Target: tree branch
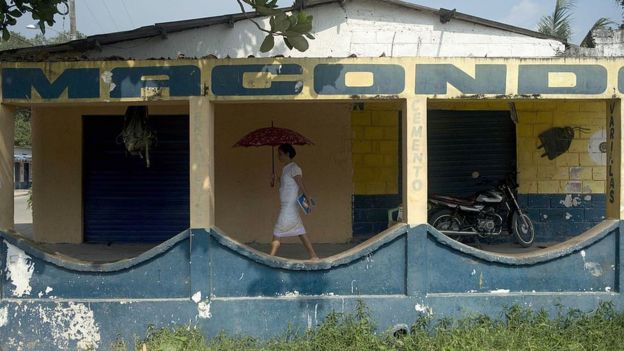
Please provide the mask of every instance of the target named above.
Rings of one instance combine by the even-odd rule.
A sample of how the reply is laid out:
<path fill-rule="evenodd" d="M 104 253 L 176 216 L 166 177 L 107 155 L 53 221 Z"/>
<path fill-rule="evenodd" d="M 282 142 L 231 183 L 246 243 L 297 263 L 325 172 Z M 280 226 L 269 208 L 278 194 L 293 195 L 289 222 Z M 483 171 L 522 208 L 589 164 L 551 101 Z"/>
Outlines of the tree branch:
<path fill-rule="evenodd" d="M 249 16 L 247 12 L 245 11 L 243 3 L 242 4 L 241 0 L 236 0 L 239 5 L 239 6 L 244 17 L 253 23 L 254 23 L 257 28 L 261 31 L 269 34 L 274 35 L 274 33 L 270 31 L 265 29 L 256 22 L 253 18 Z"/>

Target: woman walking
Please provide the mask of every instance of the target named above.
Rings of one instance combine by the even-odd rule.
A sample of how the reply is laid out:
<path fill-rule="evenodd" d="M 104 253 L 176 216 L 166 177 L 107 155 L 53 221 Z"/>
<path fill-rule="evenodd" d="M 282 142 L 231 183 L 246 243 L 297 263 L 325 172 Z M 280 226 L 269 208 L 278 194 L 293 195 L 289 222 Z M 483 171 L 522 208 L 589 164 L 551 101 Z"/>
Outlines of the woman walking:
<path fill-rule="evenodd" d="M 298 236 L 305 248 L 311 260 L 319 260 L 308 238 L 299 213 L 299 206 L 297 200 L 301 192 L 308 200 L 309 198 L 302 180 L 302 170 L 293 160 L 296 154 L 294 147 L 289 144 L 283 144 L 278 147 L 278 158 L 284 165 L 279 189 L 281 206 L 279 215 L 273 233 L 273 239 L 271 245 L 271 255 L 275 256 L 280 246 L 280 238 L 287 237 Z"/>

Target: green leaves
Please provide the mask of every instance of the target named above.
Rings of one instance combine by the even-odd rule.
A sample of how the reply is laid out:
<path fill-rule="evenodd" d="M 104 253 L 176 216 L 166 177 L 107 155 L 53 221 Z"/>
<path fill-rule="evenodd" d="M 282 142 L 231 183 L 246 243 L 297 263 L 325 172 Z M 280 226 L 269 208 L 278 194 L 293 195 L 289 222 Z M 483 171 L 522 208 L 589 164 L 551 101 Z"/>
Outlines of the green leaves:
<path fill-rule="evenodd" d="M 268 34 L 264 40 L 260 48 L 260 51 L 264 53 L 270 51 L 274 46 L 274 38 L 272 34 Z"/>
<path fill-rule="evenodd" d="M 555 7 L 551 15 L 543 16 L 538 24 L 538 31 L 544 34 L 552 36 L 564 41 L 569 41 L 572 36 L 572 13 L 574 9 L 576 0 L 555 0 Z"/>
<path fill-rule="evenodd" d="M 311 32 L 313 28 L 312 21 L 314 16 L 308 16 L 302 11 L 298 11 L 289 13 L 277 8 L 277 0 L 237 0 L 244 13 L 243 3 L 252 7 L 258 14 L 269 17 L 269 29 L 264 28 L 257 22 L 253 19 L 249 18 L 259 29 L 267 34 L 260 47 L 260 51 L 264 53 L 272 50 L 275 45 L 275 37 L 282 37 L 286 46 L 290 49 L 295 49 L 302 52 L 309 48 L 309 40 L 315 39 Z"/>
<path fill-rule="evenodd" d="M 288 39 L 291 45 L 296 49 L 301 52 L 302 52 L 306 51 L 309 47 L 308 41 L 304 37 L 299 35 L 300 36 L 292 36 Z"/>
<path fill-rule="evenodd" d="M 55 21 L 53 17 L 57 14 L 63 14 L 67 11 L 61 11 L 62 7 L 67 8 L 67 0 L 0 0 L 0 30 L 2 30 L 2 40 L 7 41 L 10 37 L 9 27 L 13 26 L 17 23 L 17 19 L 29 12 L 34 20 L 38 20 L 39 27 L 42 33 L 45 33 L 45 27 L 54 25 Z"/>
<path fill-rule="evenodd" d="M 274 36 L 282 36 L 285 44 L 289 49 L 295 49 L 302 52 L 306 51 L 309 47 L 309 40 L 313 40 L 316 38 L 310 33 L 313 28 L 312 24 L 313 16 L 308 16 L 302 11 L 296 12 L 289 14 L 281 12 L 271 16 L 269 20 L 270 26 L 269 34 L 262 43 L 261 52 L 268 52 L 274 47 Z"/>

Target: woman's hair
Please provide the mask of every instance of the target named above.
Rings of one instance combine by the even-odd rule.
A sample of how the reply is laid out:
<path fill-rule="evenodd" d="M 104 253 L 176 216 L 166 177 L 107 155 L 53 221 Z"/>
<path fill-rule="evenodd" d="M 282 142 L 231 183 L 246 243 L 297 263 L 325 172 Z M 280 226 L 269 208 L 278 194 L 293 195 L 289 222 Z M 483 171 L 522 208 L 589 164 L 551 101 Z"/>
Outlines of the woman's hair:
<path fill-rule="evenodd" d="M 278 150 L 282 151 L 284 154 L 288 154 L 288 155 L 291 159 L 295 157 L 296 156 L 296 152 L 294 148 L 291 144 L 281 144 L 278 148 Z"/>

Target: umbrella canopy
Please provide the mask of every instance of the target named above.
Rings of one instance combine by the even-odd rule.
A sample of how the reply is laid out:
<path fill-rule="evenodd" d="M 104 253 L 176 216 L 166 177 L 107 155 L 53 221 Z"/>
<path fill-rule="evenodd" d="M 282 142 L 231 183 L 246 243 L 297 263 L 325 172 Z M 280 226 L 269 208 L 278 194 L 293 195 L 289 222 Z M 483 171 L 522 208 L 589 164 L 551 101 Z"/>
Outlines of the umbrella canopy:
<path fill-rule="evenodd" d="M 234 147 L 268 146 L 279 146 L 280 144 L 303 145 L 315 145 L 311 140 L 292 130 L 284 128 L 272 127 L 263 128 L 255 130 L 247 134 L 234 145 Z"/>
<path fill-rule="evenodd" d="M 315 145 L 311 140 L 296 132 L 290 129 L 274 127 L 272 122 L 271 127 L 263 128 L 255 130 L 249 133 L 232 146 L 234 147 L 271 146 L 271 159 L 272 163 L 271 167 L 272 175 L 270 186 L 273 187 L 275 183 L 275 165 L 273 147 L 283 144 L 300 145 Z"/>

